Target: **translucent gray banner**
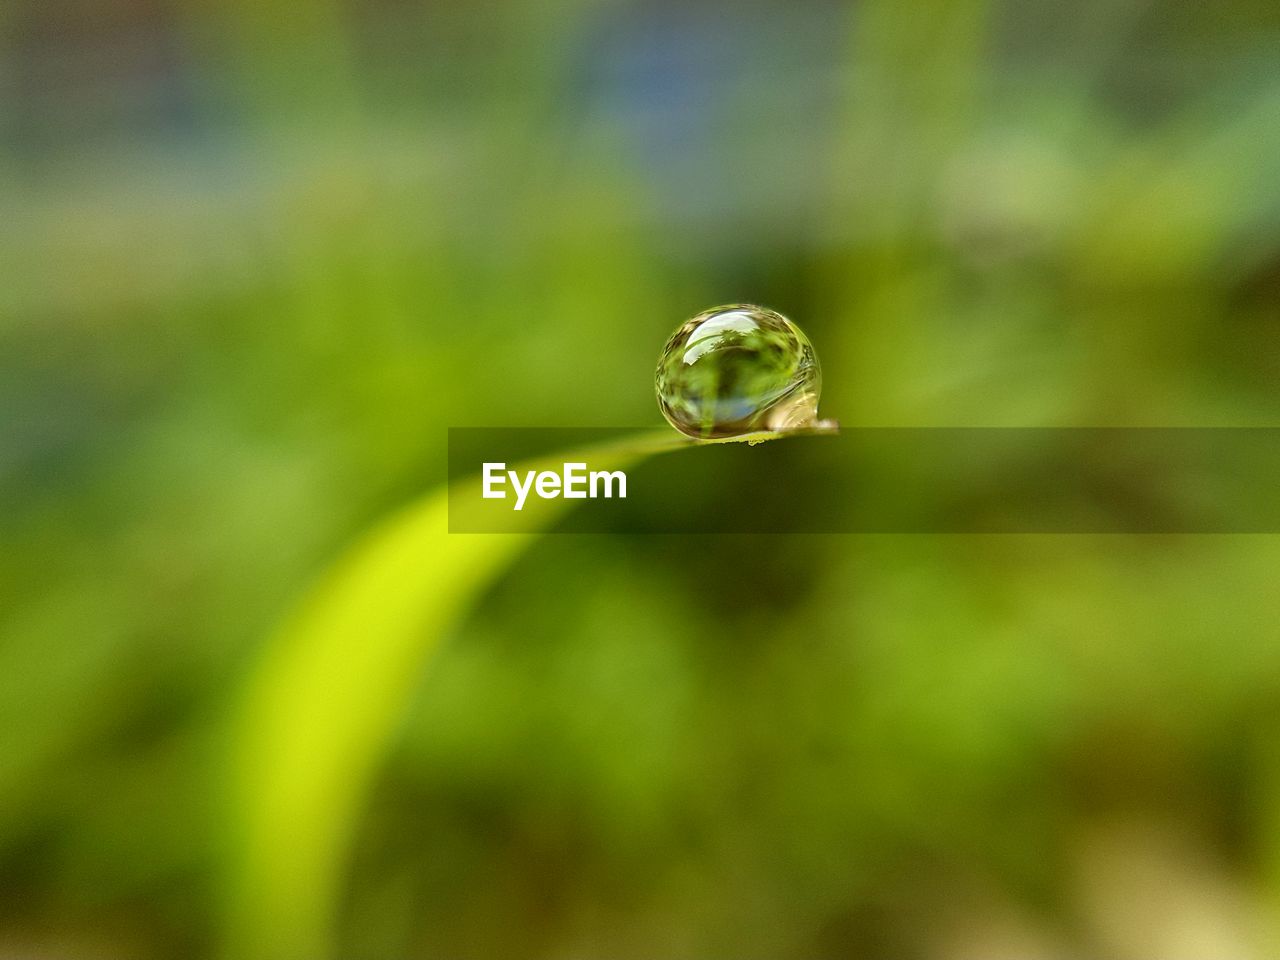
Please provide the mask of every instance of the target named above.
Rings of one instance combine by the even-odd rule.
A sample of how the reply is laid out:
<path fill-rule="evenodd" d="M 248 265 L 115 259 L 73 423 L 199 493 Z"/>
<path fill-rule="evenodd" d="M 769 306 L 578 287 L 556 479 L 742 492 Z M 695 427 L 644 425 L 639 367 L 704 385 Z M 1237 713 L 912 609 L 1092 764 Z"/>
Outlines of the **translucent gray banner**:
<path fill-rule="evenodd" d="M 513 533 L 538 527 L 560 532 L 696 533 L 1046 533 L 1183 534 L 1280 532 L 1280 428 L 854 428 L 833 435 L 789 437 L 752 446 L 745 443 L 696 444 L 656 430 L 452 428 L 449 432 L 449 530 L 455 533 Z"/>

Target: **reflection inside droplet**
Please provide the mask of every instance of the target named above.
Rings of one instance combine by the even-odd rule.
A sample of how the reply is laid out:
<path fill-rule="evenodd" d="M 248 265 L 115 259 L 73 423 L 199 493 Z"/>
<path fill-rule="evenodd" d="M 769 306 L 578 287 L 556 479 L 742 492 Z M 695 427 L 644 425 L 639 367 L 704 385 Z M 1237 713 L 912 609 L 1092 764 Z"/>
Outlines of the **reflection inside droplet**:
<path fill-rule="evenodd" d="M 822 377 L 816 354 L 806 336 L 793 322 L 773 311 L 750 305 L 728 305 L 705 311 L 681 326 L 668 341 L 660 358 L 656 375 L 657 398 L 665 418 L 680 432 L 699 439 L 727 438 L 763 431 L 775 432 L 800 429 L 815 425 Z"/>

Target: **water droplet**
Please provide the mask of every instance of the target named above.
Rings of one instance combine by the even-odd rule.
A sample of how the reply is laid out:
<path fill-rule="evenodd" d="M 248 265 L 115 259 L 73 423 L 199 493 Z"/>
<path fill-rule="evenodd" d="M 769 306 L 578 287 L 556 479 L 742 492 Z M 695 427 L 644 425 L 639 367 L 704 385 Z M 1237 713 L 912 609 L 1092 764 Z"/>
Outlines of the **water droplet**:
<path fill-rule="evenodd" d="M 700 439 L 728 438 L 761 431 L 778 432 L 817 426 L 817 407 L 821 386 L 821 372 L 816 354 L 806 335 L 787 318 L 771 310 L 751 305 L 729 305 L 706 310 L 677 329 L 663 349 L 655 376 L 658 403 L 666 419 L 683 434 Z"/>

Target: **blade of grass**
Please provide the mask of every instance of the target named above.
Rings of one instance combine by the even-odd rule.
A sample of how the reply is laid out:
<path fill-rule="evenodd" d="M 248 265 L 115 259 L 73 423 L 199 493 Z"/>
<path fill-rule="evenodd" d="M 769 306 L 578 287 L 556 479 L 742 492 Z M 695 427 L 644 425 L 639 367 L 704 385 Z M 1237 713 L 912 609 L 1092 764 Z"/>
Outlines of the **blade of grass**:
<path fill-rule="evenodd" d="M 476 483 L 434 491 L 390 518 L 342 558 L 268 643 L 253 670 L 230 727 L 225 788 L 229 815 L 226 956 L 241 958 L 323 958 L 332 952 L 332 924 L 348 853 L 365 797 L 430 656 L 480 592 L 572 504 L 564 499 L 527 501 L 516 532 L 500 534 L 449 534 L 448 497 L 476 495 Z M 627 439 L 524 463 L 519 469 L 541 469 L 570 459 L 589 460 L 595 469 L 623 469 L 657 453 L 701 444 L 664 431 L 640 433 Z M 777 434 L 753 434 L 733 440 L 760 442 Z"/>

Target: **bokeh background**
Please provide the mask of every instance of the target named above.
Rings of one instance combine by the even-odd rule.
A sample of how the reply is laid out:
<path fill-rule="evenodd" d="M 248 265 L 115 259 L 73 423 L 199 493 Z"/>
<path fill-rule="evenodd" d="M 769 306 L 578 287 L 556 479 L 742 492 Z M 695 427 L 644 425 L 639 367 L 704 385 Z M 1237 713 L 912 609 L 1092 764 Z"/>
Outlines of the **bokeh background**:
<path fill-rule="evenodd" d="M 716 302 L 762 301 L 803 324 L 824 362 L 824 414 L 858 425 L 1280 426 L 1280 7 L 1267 0 L 1016 1 L 556 0 L 480 3 L 457 0 L 9 0 L 0 19 L 0 956 L 38 959 L 285 956 L 303 949 L 271 911 L 237 931 L 247 884 L 223 785 L 237 763 L 225 732 L 289 611 L 374 523 L 444 481 L 446 426 L 645 426 L 659 423 L 651 385 L 658 348 L 678 323 Z M 1280 541 L 1276 537 L 564 536 L 543 537 L 473 598 L 408 679 L 413 694 L 371 767 L 323 929 L 323 950 L 342 958 L 816 958 L 1242 960 L 1280 955 Z M 350 630 L 351 671 L 377 637 Z"/>

